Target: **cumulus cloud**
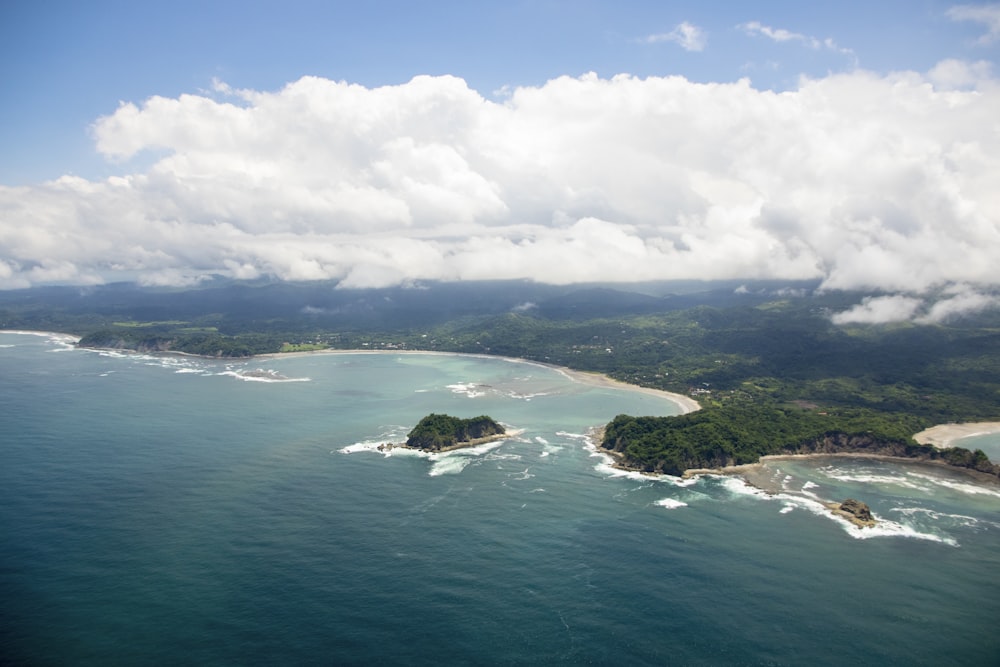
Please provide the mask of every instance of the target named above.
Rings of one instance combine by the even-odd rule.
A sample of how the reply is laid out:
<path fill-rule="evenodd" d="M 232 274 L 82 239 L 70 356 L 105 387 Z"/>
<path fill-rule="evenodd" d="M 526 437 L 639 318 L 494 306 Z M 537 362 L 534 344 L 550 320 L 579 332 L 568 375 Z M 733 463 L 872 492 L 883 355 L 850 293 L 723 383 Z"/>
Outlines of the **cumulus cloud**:
<path fill-rule="evenodd" d="M 946 322 L 1000 306 L 1000 297 L 962 286 L 957 286 L 950 294 L 934 303 L 917 321 L 921 323 L 937 323 Z"/>
<path fill-rule="evenodd" d="M 845 311 L 833 314 L 830 319 L 836 324 L 881 324 L 910 321 L 920 324 L 935 324 L 952 321 L 990 309 L 1000 307 L 1000 296 L 984 292 L 966 285 L 950 285 L 940 293 L 925 298 L 899 294 L 864 298 L 862 302 Z"/>
<path fill-rule="evenodd" d="M 988 4 L 984 5 L 959 5 L 949 8 L 946 13 L 947 17 L 954 21 L 969 21 L 982 24 L 988 31 L 976 41 L 982 45 L 988 45 L 1000 39 L 1000 4 Z"/>
<path fill-rule="evenodd" d="M 834 314 L 831 319 L 836 324 L 851 324 L 855 323 L 868 324 L 881 324 L 911 320 L 923 304 L 921 299 L 903 295 L 889 295 L 891 296 L 867 297 L 859 304 L 846 311 Z"/>
<path fill-rule="evenodd" d="M 703 29 L 690 23 L 685 21 L 678 25 L 671 32 L 649 35 L 643 41 L 648 43 L 669 42 L 676 43 L 685 50 L 699 52 L 705 48 L 707 41 L 707 36 Z"/>
<path fill-rule="evenodd" d="M 797 89 L 781 93 L 755 89 L 748 80 L 701 85 L 680 77 L 561 77 L 535 87 L 516 88 L 499 101 L 486 99 L 457 78 L 419 76 L 404 84 L 374 88 L 307 76 L 276 91 L 235 90 L 217 81 L 211 93 L 128 102 L 92 125 L 96 148 L 121 174 L 102 181 L 70 176 L 32 186 L 0 187 L 0 286 L 9 288 L 49 282 L 92 283 L 125 277 L 155 284 L 189 284 L 211 274 L 303 280 L 334 279 L 351 286 L 385 286 L 422 280 L 529 279 L 554 283 L 680 279 L 821 279 L 824 289 L 859 289 L 920 295 L 953 284 L 988 287 L 1000 283 L 1000 189 L 1000 86 L 986 67 L 949 61 L 929 73 L 904 72 L 881 76 L 861 71 L 801 81 Z"/>

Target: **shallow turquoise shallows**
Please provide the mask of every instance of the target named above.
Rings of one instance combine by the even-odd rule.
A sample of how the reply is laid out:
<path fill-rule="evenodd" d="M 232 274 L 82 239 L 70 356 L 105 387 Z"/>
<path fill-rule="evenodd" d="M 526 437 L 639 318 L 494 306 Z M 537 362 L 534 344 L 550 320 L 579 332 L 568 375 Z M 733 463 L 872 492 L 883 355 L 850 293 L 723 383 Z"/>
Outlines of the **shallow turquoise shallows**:
<path fill-rule="evenodd" d="M 0 664 L 239 664 L 958 665 L 1000 665 L 1000 491 L 943 468 L 855 459 L 801 459 L 767 464 L 782 492 L 766 496 L 735 478 L 653 479 L 614 472 L 586 439 L 587 430 L 622 413 L 667 415 L 679 411 L 670 401 L 636 391 L 584 385 L 550 367 L 477 357 L 387 354 L 339 354 L 233 362 L 75 350 L 57 336 L 0 333 Z M 465 417 L 487 414 L 522 433 L 505 441 L 431 457 L 374 446 L 403 440 L 408 429 L 430 411 Z M 830 515 L 821 503 L 851 497 L 867 502 L 881 523 L 874 529 L 857 529 Z M 996 437 L 977 441 L 987 451 L 1000 452 Z"/>

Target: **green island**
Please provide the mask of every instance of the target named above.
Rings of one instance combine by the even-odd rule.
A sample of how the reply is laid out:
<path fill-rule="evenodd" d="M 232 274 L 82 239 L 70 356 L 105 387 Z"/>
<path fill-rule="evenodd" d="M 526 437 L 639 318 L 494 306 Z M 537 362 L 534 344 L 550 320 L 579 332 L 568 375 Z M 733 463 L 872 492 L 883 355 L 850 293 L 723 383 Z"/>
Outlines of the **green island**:
<path fill-rule="evenodd" d="M 464 419 L 444 414 L 432 414 L 423 417 L 409 433 L 405 446 L 410 448 L 436 452 L 447 451 L 458 448 L 471 446 L 497 439 L 506 435 L 506 431 L 503 426 L 490 417 L 485 415 L 472 418 Z"/>
<path fill-rule="evenodd" d="M 544 285 L 527 282 L 435 283 L 379 289 L 346 289 L 334 283 L 240 282 L 221 279 L 186 289 L 149 288 L 123 284 L 82 289 L 50 287 L 0 292 L 0 328 L 54 331 L 78 335 L 82 347 L 185 353 L 228 358 L 322 350 L 413 350 L 498 355 L 599 373 L 629 384 L 682 394 L 698 401 L 701 410 L 677 417 L 617 416 L 606 426 L 601 444 L 623 466 L 642 471 L 671 473 L 749 463 L 772 454 L 855 452 L 942 462 L 997 479 L 997 466 L 982 452 L 917 444 L 912 435 L 937 424 L 1000 421 L 1000 311 L 994 307 L 960 318 L 878 324 L 837 323 L 835 315 L 863 303 L 868 294 L 818 290 L 818 284 L 778 282 L 728 283 L 692 281 L 645 285 Z"/>

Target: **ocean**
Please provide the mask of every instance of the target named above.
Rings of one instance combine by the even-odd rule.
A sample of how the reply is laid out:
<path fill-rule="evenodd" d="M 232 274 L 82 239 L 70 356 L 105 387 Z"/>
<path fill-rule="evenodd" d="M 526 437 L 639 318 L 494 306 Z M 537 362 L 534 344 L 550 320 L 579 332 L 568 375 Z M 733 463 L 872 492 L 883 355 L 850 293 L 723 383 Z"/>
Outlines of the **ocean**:
<path fill-rule="evenodd" d="M 734 477 L 654 478 L 615 471 L 587 438 L 588 430 L 622 413 L 668 415 L 680 412 L 676 404 L 645 392 L 580 383 L 557 369 L 497 358 L 419 354 L 335 354 L 233 361 L 78 350 L 63 336 L 0 333 L 0 663 L 20 665 L 194 664 L 203 665 L 401 664 L 782 665 L 999 665 L 1000 654 L 1000 491 L 942 467 L 849 458 L 770 461 L 767 471 L 781 492 L 767 495 Z M 403 441 L 408 430 L 430 411 L 469 417 L 487 414 L 522 434 L 495 443 L 439 455 L 376 450 L 378 443 Z M 881 523 L 875 529 L 858 529 L 826 512 L 821 503 L 851 497 L 867 502 Z M 978 436 L 975 444 L 997 461 L 1000 437 Z"/>

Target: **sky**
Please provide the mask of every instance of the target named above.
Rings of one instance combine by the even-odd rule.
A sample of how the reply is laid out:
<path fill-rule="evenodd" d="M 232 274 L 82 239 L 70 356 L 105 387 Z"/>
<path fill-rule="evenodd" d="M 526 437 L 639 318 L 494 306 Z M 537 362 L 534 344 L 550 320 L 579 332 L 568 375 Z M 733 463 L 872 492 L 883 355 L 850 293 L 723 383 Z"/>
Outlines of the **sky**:
<path fill-rule="evenodd" d="M 560 0 L 456 2 L 179 1 L 164 3 L 0 0 L 0 289 L 134 280 L 151 285 L 194 285 L 207 276 L 339 281 L 346 287 L 377 287 L 433 280 L 527 279 L 550 283 L 703 279 L 819 280 L 825 290 L 859 290 L 871 296 L 838 317 L 841 322 L 938 321 L 999 305 L 1000 273 L 1000 3 L 961 3 L 924 0 L 831 3 Z"/>

